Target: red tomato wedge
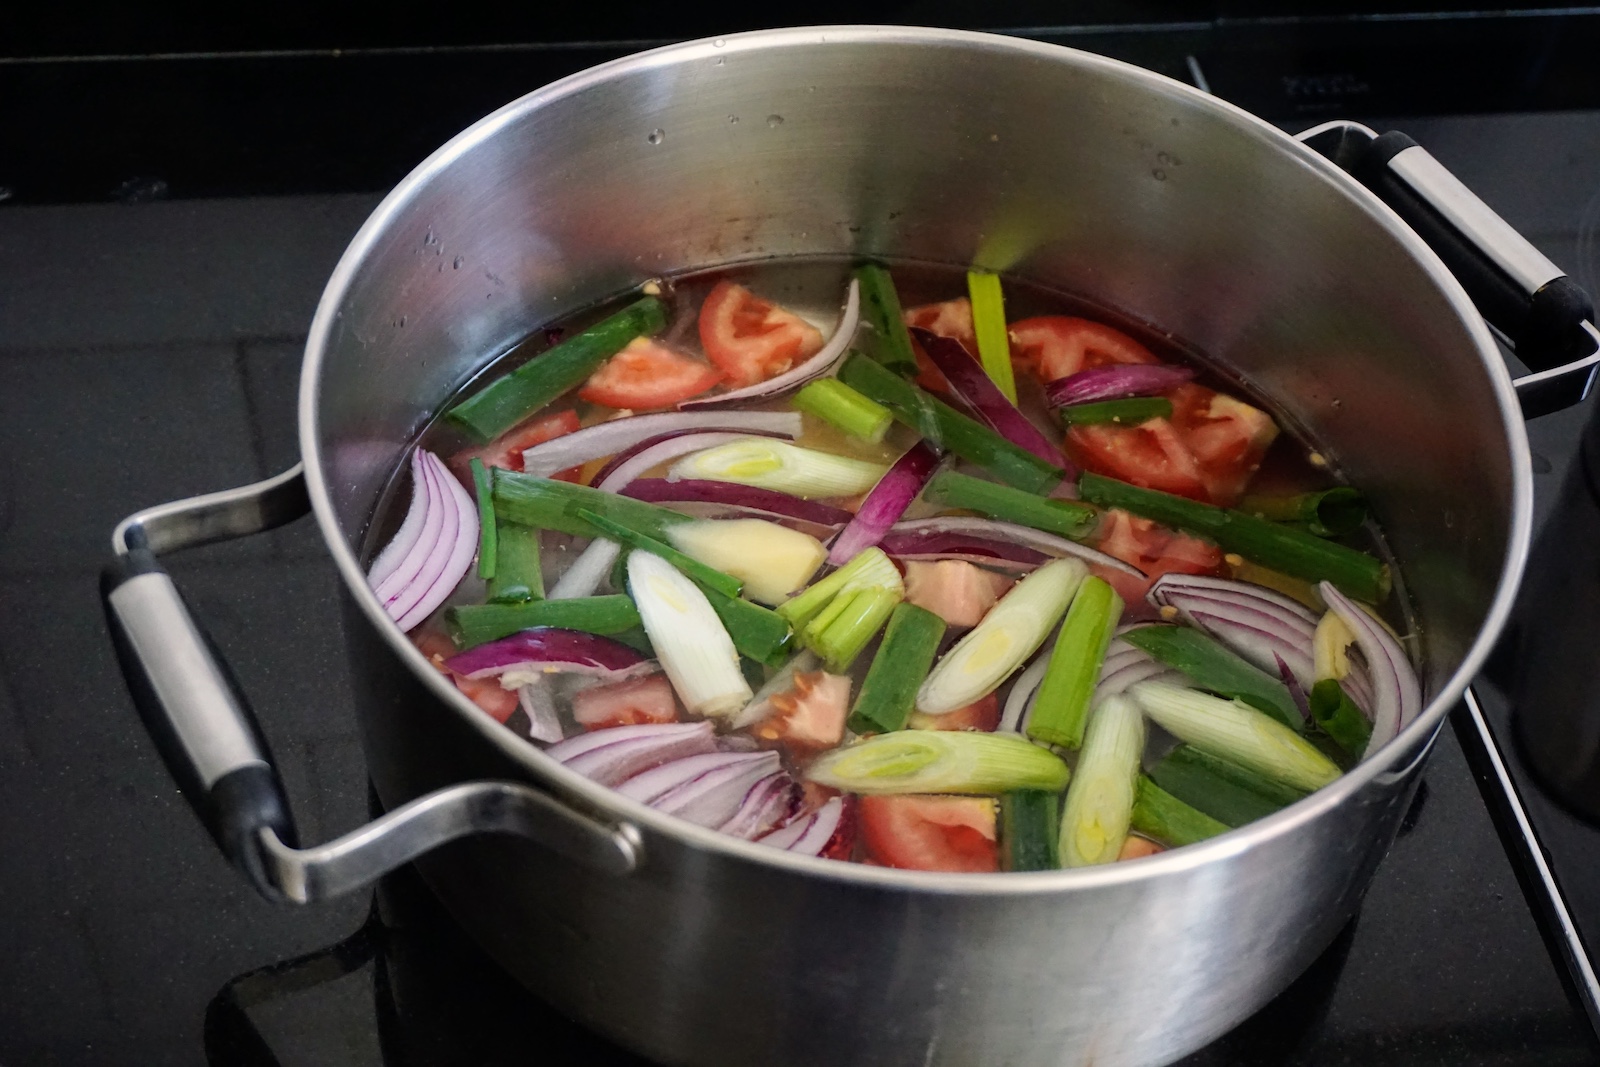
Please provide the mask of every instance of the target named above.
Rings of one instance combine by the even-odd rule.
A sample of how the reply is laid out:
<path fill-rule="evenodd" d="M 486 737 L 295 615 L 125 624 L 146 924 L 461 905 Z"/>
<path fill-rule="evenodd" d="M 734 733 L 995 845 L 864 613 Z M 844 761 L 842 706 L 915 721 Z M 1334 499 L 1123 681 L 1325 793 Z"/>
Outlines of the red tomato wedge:
<path fill-rule="evenodd" d="M 904 869 L 958 872 L 992 872 L 998 870 L 995 804 L 990 798 L 916 795 L 862 796 L 857 807 L 861 838 L 871 858 L 882 865 Z"/>
<path fill-rule="evenodd" d="M 850 680 L 846 677 L 818 671 L 795 674 L 793 688 L 770 698 L 776 712 L 752 731 L 763 740 L 778 741 L 793 749 L 811 752 L 833 747 L 842 741 L 849 708 Z"/>
<path fill-rule="evenodd" d="M 820 331 L 796 315 L 757 296 L 744 287 L 725 279 L 714 287 L 701 306 L 698 321 L 699 336 L 706 355 L 722 371 L 730 387 L 742 388 L 773 378 L 820 351 L 824 342 Z"/>
<path fill-rule="evenodd" d="M 416 646 L 437 670 L 451 678 L 460 691 L 498 722 L 505 723 L 519 707 L 518 693 L 501 687 L 497 678 L 472 679 L 446 668 L 442 661 L 458 652 L 453 643 L 447 636 L 434 631 L 424 631 L 412 636 Z"/>
<path fill-rule="evenodd" d="M 641 337 L 635 339 L 599 367 L 579 390 L 579 397 L 587 402 L 601 406 L 638 411 L 665 409 L 705 392 L 720 382 L 723 376 L 717 369 L 675 351 L 652 339 Z"/>
<path fill-rule="evenodd" d="M 906 561 L 905 566 L 905 601 L 939 615 L 948 626 L 974 627 L 1013 584 L 1013 580 L 959 559 L 935 561 Z"/>
<path fill-rule="evenodd" d="M 1280 430 L 1269 414 L 1233 397 L 1189 382 L 1169 392 L 1174 405 L 1173 425 L 1197 463 L 1210 502 L 1225 506 L 1233 505 L 1241 496 Z"/>
<path fill-rule="evenodd" d="M 992 693 L 971 704 L 940 715 L 929 715 L 914 711 L 906 724 L 912 729 L 956 731 L 964 730 L 984 732 L 993 732 L 1000 723 L 1000 707 L 997 694 Z"/>
<path fill-rule="evenodd" d="M 470 490 L 473 486 L 467 466 L 474 457 L 480 458 L 486 466 L 522 471 L 521 454 L 523 450 L 578 430 L 581 424 L 575 411 L 568 409 L 558 413 L 530 420 L 518 425 L 484 448 L 466 451 L 451 458 L 450 465 Z M 580 481 L 581 467 L 576 467 L 556 473 L 553 477 L 559 480 L 574 482 Z"/>
<path fill-rule="evenodd" d="M 1164 852 L 1165 848 L 1161 845 L 1149 839 L 1136 835 L 1129 835 L 1126 839 L 1116 858 L 1120 861 L 1142 858 Z"/>
<path fill-rule="evenodd" d="M 916 327 L 959 341 L 967 353 L 977 359 L 977 346 L 970 301 L 967 297 L 943 302 L 918 306 L 903 311 L 903 318 L 908 327 Z M 919 369 L 915 382 L 923 388 L 938 394 L 948 393 L 950 384 L 913 338 L 912 345 Z"/>
<path fill-rule="evenodd" d="M 588 731 L 623 726 L 677 721 L 678 708 L 670 682 L 665 675 L 659 674 L 592 687 L 578 691 L 572 698 L 572 711 L 575 720 Z"/>
<path fill-rule="evenodd" d="M 1203 501 L 1209 500 L 1206 483 L 1198 462 L 1171 422 L 1156 417 L 1135 426 L 1106 423 L 1075 426 L 1068 431 L 1064 442 L 1068 456 L 1081 467 L 1131 484 Z"/>
<path fill-rule="evenodd" d="M 1147 348 L 1128 335 L 1112 327 L 1081 318 L 1065 316 L 1042 316 L 1019 321 L 1009 326 L 1008 331 L 1014 365 L 1033 373 L 1043 383 L 1072 375 L 1082 370 L 1110 364 L 1155 363 L 1159 361 Z"/>
<path fill-rule="evenodd" d="M 1145 594 L 1154 580 L 1166 573 L 1195 574 L 1219 574 L 1223 566 L 1223 553 L 1217 546 L 1172 530 L 1120 509 L 1109 509 L 1102 520 L 1097 548 L 1146 572 L 1147 579 L 1143 581 L 1125 572 L 1096 567 L 1096 572 L 1112 585 L 1127 606 L 1129 619 L 1151 613 L 1141 610 L 1146 605 Z"/>

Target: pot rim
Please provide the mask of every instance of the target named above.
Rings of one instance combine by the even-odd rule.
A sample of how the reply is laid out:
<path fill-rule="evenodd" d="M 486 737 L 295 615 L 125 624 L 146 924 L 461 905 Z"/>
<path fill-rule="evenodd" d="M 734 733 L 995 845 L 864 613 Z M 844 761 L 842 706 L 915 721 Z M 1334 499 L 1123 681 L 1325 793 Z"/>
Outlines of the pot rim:
<path fill-rule="evenodd" d="M 460 132 L 426 158 L 383 199 L 347 246 L 322 293 L 308 334 L 299 395 L 299 435 L 307 488 L 319 528 L 350 595 L 392 650 L 436 697 L 466 717 L 483 738 L 525 768 L 531 777 L 597 812 L 735 859 L 789 869 L 797 873 L 911 892 L 1002 895 L 1088 890 L 1184 873 L 1287 837 L 1373 782 L 1401 782 L 1423 761 L 1445 716 L 1477 673 L 1509 616 L 1529 551 L 1532 526 L 1532 475 L 1529 445 L 1510 375 L 1482 318 L 1460 284 L 1438 257 L 1390 208 L 1343 170 L 1281 130 L 1247 111 L 1162 74 L 1077 49 L 1004 35 L 960 30 L 893 26 L 826 26 L 752 31 L 663 46 L 590 67 L 519 97 Z M 1319 179 L 1331 183 L 1375 219 L 1416 260 L 1449 302 L 1472 338 L 1498 403 L 1512 466 L 1511 517 L 1506 554 L 1486 620 L 1449 681 L 1384 750 L 1332 783 L 1277 813 L 1207 841 L 1130 862 L 1060 871 L 957 874 L 898 870 L 801 856 L 731 837 L 655 811 L 571 771 L 481 712 L 441 674 L 388 618 L 339 528 L 322 465 L 317 418 L 322 360 L 344 296 L 370 249 L 419 190 L 460 157 L 524 113 L 627 73 L 694 59 L 821 43 L 962 46 L 1079 65 L 1168 94 L 1175 93 L 1255 136 L 1264 148 L 1291 153 Z"/>

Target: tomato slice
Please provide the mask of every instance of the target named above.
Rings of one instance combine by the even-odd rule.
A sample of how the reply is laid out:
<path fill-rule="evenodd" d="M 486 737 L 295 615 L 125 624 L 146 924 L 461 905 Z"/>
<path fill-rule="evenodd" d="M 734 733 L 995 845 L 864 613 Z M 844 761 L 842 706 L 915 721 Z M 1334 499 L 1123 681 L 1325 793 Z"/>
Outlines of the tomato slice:
<path fill-rule="evenodd" d="M 572 699 L 572 711 L 575 720 L 588 731 L 620 726 L 677 721 L 677 704 L 670 681 L 662 674 L 656 673 L 645 677 L 591 687 L 577 692 Z"/>
<path fill-rule="evenodd" d="M 455 645 L 446 635 L 433 631 L 424 631 L 413 635 L 412 639 L 418 648 L 436 669 L 450 678 L 460 691 L 498 722 L 504 724 L 519 707 L 518 693 L 501 687 L 497 678 L 471 679 L 443 666 L 443 661 L 456 653 Z"/>
<path fill-rule="evenodd" d="M 1210 502 L 1225 506 L 1236 504 L 1280 430 L 1269 414 L 1233 397 L 1189 382 L 1169 392 L 1174 405 L 1173 425 L 1196 461 Z"/>
<path fill-rule="evenodd" d="M 1223 568 L 1223 553 L 1217 546 L 1172 530 L 1120 509 L 1109 509 L 1102 521 L 1097 548 L 1144 571 L 1148 578 L 1141 580 L 1127 573 L 1107 568 L 1096 568 L 1096 572 L 1114 587 L 1127 606 L 1129 618 L 1152 614 L 1143 610 L 1147 589 L 1160 576 L 1167 573 L 1196 574 L 1218 574 Z"/>
<path fill-rule="evenodd" d="M 771 698 L 775 713 L 753 730 L 756 736 L 766 740 L 780 741 L 789 747 L 804 752 L 813 752 L 835 746 L 843 740 L 845 723 L 849 709 L 850 679 L 845 677 L 818 671 L 800 673 L 794 676 L 794 687 Z"/>
<path fill-rule="evenodd" d="M 992 872 L 998 870 L 995 805 L 989 798 L 916 795 L 862 796 L 857 808 L 862 841 L 872 859 L 885 866 L 918 870 L 964 872 Z"/>
<path fill-rule="evenodd" d="M 930 730 L 994 732 L 999 724 L 1001 711 L 997 694 L 991 693 L 975 702 L 942 715 L 930 715 L 915 711 L 910 717 L 907 724 L 909 728 Z"/>
<path fill-rule="evenodd" d="M 1110 364 L 1135 364 L 1160 362 L 1148 349 L 1133 338 L 1115 328 L 1083 318 L 1064 316 L 1042 316 L 1015 322 L 1008 330 L 1014 364 L 1031 372 L 1043 383 L 1074 374 L 1082 370 Z"/>
<path fill-rule="evenodd" d="M 1134 426 L 1105 423 L 1074 426 L 1067 433 L 1065 443 L 1069 456 L 1081 467 L 1135 485 L 1203 501 L 1210 499 L 1199 464 L 1170 421 L 1156 417 Z"/>
<path fill-rule="evenodd" d="M 941 560 L 937 561 L 909 561 L 905 563 L 905 598 L 907 602 L 939 615 L 949 627 L 974 627 L 1013 584 L 1012 580 L 964 561 Z"/>
<path fill-rule="evenodd" d="M 822 332 L 796 315 L 757 296 L 744 287 L 725 279 L 714 287 L 701 306 L 698 322 L 700 339 L 707 357 L 723 372 L 730 387 L 741 388 L 765 381 L 817 353 L 823 345 Z"/>
<path fill-rule="evenodd" d="M 717 369 L 675 351 L 652 339 L 641 337 L 634 340 L 600 366 L 579 390 L 579 397 L 589 403 L 607 407 L 640 411 L 664 409 L 705 392 L 720 382 L 723 376 Z"/>
<path fill-rule="evenodd" d="M 517 425 L 492 443 L 480 449 L 470 449 L 451 458 L 449 465 L 463 480 L 469 491 L 473 488 L 468 466 L 472 457 L 480 458 L 486 466 L 518 471 L 522 470 L 521 454 L 523 450 L 578 430 L 581 424 L 575 411 L 569 409 L 553 414 L 535 418 Z M 574 467 L 552 475 L 555 479 L 573 482 L 580 481 L 581 467 Z"/>
<path fill-rule="evenodd" d="M 971 357 L 977 359 L 977 345 L 970 301 L 967 297 L 914 307 L 903 311 L 903 318 L 908 327 L 915 327 L 927 330 L 937 335 L 957 340 Z M 949 382 L 913 338 L 912 346 L 919 368 L 915 382 L 924 389 L 941 395 L 949 392 Z"/>

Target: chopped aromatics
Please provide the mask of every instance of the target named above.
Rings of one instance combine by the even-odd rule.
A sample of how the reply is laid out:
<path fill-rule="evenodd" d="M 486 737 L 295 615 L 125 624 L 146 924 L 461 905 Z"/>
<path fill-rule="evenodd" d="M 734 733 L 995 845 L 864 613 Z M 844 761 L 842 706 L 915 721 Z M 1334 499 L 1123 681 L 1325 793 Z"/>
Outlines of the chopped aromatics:
<path fill-rule="evenodd" d="M 1029 871 L 1054 870 L 1061 866 L 1058 844 L 1059 834 L 1059 797 L 1054 792 L 1036 791 L 1016 791 L 1000 797 L 1000 839 L 1004 869 L 1010 871 Z"/>
<path fill-rule="evenodd" d="M 1111 696 L 1096 707 L 1090 717 L 1079 762 L 1067 792 L 1060 833 L 1060 853 L 1063 867 L 1080 867 L 1113 862 L 1119 854 L 1129 828 L 1145 735 L 1144 719 L 1135 703 L 1122 696 Z"/>
<path fill-rule="evenodd" d="M 867 351 L 879 362 L 898 374 L 911 375 L 917 371 L 917 363 L 897 292 L 889 273 L 882 265 L 868 262 L 856 267 L 855 276 L 860 288 Z"/>
<path fill-rule="evenodd" d="M 707 357 L 724 372 L 731 387 L 744 388 L 777 376 L 816 354 L 824 345 L 822 332 L 796 315 L 761 298 L 741 285 L 725 280 L 712 289 L 702 305 L 698 319 L 699 336 Z"/>
<path fill-rule="evenodd" d="M 905 566 L 906 601 L 938 616 L 949 626 L 964 628 L 976 626 L 993 606 L 1014 584 L 1012 579 L 960 560 L 942 560 L 934 562 L 908 561 Z"/>
<path fill-rule="evenodd" d="M 1094 576 L 1085 578 L 1075 593 L 1055 643 L 1026 728 L 1027 735 L 1036 741 L 1076 749 L 1081 743 L 1106 652 L 1121 615 L 1123 603 L 1108 583 Z"/>
<path fill-rule="evenodd" d="M 659 673 L 650 676 L 582 689 L 572 697 L 572 717 L 587 730 L 595 730 L 651 723 L 664 723 L 677 721 L 677 706 L 672 687 L 667 678 Z"/>
<path fill-rule="evenodd" d="M 901 730 L 862 740 L 823 755 L 807 770 L 808 779 L 845 791 L 865 794 L 936 793 L 991 795 L 1022 789 L 1058 791 L 1066 785 L 1070 770 L 1057 756 L 1012 734 Z"/>
<path fill-rule="evenodd" d="M 868 671 L 849 721 L 850 729 L 859 735 L 903 729 L 914 706 L 916 692 L 931 666 L 939 644 L 945 634 L 945 625 L 936 615 L 910 603 L 901 603 L 893 609 L 883 639 Z"/>
<path fill-rule="evenodd" d="M 674 465 L 668 473 L 669 480 L 697 479 L 733 482 L 791 494 L 805 499 L 847 497 L 865 492 L 878 482 L 888 468 L 884 465 L 787 444 L 781 441 L 750 438 L 691 454 Z"/>
<path fill-rule="evenodd" d="M 907 724 L 908 729 L 994 732 L 999 725 L 1000 711 L 998 696 L 991 692 L 972 704 L 941 715 L 932 715 L 916 712 L 909 717 Z"/>
<path fill-rule="evenodd" d="M 719 370 L 691 358 L 649 338 L 639 336 L 593 372 L 579 391 L 579 397 L 589 403 L 610 407 L 644 411 L 666 409 L 705 392 L 719 383 L 723 376 Z"/>
<path fill-rule="evenodd" d="M 988 798 L 936 796 L 865 796 L 860 799 L 859 810 L 862 840 L 869 856 L 879 864 L 903 869 L 971 873 L 993 872 L 999 869 L 995 804 Z"/>
<path fill-rule="evenodd" d="M 771 522 L 754 519 L 734 519 L 690 522 L 673 527 L 667 534 L 672 545 L 687 556 L 743 582 L 745 595 L 758 602 L 771 605 L 778 604 L 803 587 L 822 564 L 826 551 L 817 539 Z"/>
<path fill-rule="evenodd" d="M 1118 852 L 1117 860 L 1122 861 L 1143 858 L 1161 853 L 1166 849 L 1153 840 L 1131 833 L 1125 840 L 1122 849 Z"/>
<path fill-rule="evenodd" d="M 747 703 L 753 694 L 741 671 L 734 644 L 703 591 L 659 556 L 636 550 L 628 556 L 628 583 L 647 634 L 672 685 L 688 710 L 699 715 L 718 716 L 732 714 Z"/>
<path fill-rule="evenodd" d="M 1137 783 L 1135 801 L 1130 820 L 1131 829 L 1171 848 L 1192 844 L 1226 832 L 1230 828 L 1164 791 L 1146 776 L 1140 775 Z"/>
<path fill-rule="evenodd" d="M 434 454 L 418 448 L 412 453 L 412 499 L 406 517 L 397 533 L 373 563 L 367 579 L 384 610 L 403 631 L 408 631 L 434 613 L 448 598 L 470 567 L 479 542 L 478 509 L 461 484 Z"/>
<path fill-rule="evenodd" d="M 969 271 L 967 277 L 972 310 L 973 329 L 981 363 L 985 372 L 1008 401 L 1014 405 L 1018 399 L 1007 333 L 1002 287 L 998 275 L 983 271 Z"/>
<path fill-rule="evenodd" d="M 754 728 L 752 733 L 765 740 L 780 741 L 796 751 L 818 751 L 836 746 L 843 740 L 846 715 L 849 708 L 850 678 L 816 671 L 795 674 L 792 688 L 769 698 L 774 713 Z"/>
<path fill-rule="evenodd" d="M 812 382 L 800 390 L 791 400 L 791 405 L 798 410 L 815 416 L 846 433 L 875 444 L 881 442 L 893 422 L 893 417 L 888 409 L 834 378 L 824 378 Z"/>
<path fill-rule="evenodd" d="M 1245 767 L 1217 757 L 1188 745 L 1180 745 L 1150 768 L 1150 777 L 1166 791 L 1230 827 L 1236 827 L 1266 816 L 1304 797 L 1305 792 L 1260 775 Z"/>
<path fill-rule="evenodd" d="M 1319 680 L 1312 689 L 1309 698 L 1310 712 L 1319 727 L 1352 759 L 1358 761 L 1362 758 L 1370 742 L 1372 725 L 1361 710 L 1344 690 L 1339 682 L 1331 678 Z"/>
<path fill-rule="evenodd" d="M 1171 734 L 1205 752 L 1239 764 L 1284 785 L 1308 791 L 1322 787 L 1339 777 L 1339 768 L 1309 742 L 1273 718 L 1237 700 L 1232 701 L 1156 682 L 1143 682 L 1130 688 L 1129 694 L 1157 724 Z"/>
<path fill-rule="evenodd" d="M 1304 732 L 1304 718 L 1284 683 L 1277 677 L 1270 676 L 1250 664 L 1201 631 L 1182 626 L 1147 626 L 1122 634 L 1122 640 L 1143 651 L 1157 661 L 1186 675 L 1196 687 L 1225 697 L 1234 698 L 1270 715 L 1293 731 Z"/>

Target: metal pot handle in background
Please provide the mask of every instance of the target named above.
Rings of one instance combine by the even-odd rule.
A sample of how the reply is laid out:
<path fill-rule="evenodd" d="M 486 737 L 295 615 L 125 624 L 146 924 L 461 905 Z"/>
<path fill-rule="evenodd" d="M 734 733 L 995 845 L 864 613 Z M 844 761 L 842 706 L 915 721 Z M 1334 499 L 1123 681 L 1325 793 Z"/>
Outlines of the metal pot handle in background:
<path fill-rule="evenodd" d="M 1519 359 L 1534 372 L 1514 380 L 1524 416 L 1531 418 L 1577 404 L 1588 395 L 1600 365 L 1600 333 L 1595 330 L 1593 306 L 1584 291 L 1410 137 L 1394 130 L 1380 136 L 1368 127 L 1350 121 L 1333 121 L 1302 132 L 1296 138 L 1333 161 L 1381 198 L 1433 249 L 1462 284 L 1483 317 L 1515 351 Z"/>
<path fill-rule="evenodd" d="M 116 559 L 101 575 L 102 600 L 121 668 L 138 711 L 173 776 L 227 858 L 268 898 L 304 903 L 357 889 L 440 845 L 467 835 L 495 832 L 519 835 L 610 873 L 629 874 L 638 863 L 638 839 L 631 827 L 611 827 L 521 783 L 488 781 L 459 784 L 427 794 L 325 845 L 298 849 L 284 790 L 257 722 L 232 673 L 157 559 L 158 554 L 269 530 L 298 518 L 310 510 L 300 465 L 276 477 L 241 488 L 161 505 L 126 518 L 112 535 Z"/>

